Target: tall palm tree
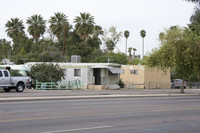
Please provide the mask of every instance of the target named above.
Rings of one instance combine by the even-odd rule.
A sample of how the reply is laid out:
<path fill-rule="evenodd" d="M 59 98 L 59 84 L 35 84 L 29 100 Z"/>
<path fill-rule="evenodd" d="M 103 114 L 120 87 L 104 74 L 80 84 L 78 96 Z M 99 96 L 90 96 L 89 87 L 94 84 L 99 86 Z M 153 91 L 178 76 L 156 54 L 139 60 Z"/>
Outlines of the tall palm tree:
<path fill-rule="evenodd" d="M 126 45 L 125 50 L 125 54 L 127 54 L 127 40 L 130 34 L 130 33 L 127 29 L 124 33 L 124 37 L 126 38 Z"/>
<path fill-rule="evenodd" d="M 91 34 L 92 34 L 95 22 L 94 21 L 94 16 L 90 16 L 92 15 L 88 13 L 83 12 L 85 13 L 80 13 L 80 16 L 76 16 L 75 20 L 74 18 L 75 27 L 76 32 L 83 41 L 84 43 L 84 45 L 86 45 L 87 39 L 90 33 Z"/>
<path fill-rule="evenodd" d="M 41 15 L 36 15 L 38 14 L 34 15 L 28 18 L 26 22 L 28 25 L 28 31 L 31 36 L 32 34 L 33 39 L 37 42 L 41 35 L 43 35 L 45 32 L 46 24 L 45 26 L 46 20 L 45 21 Z"/>
<path fill-rule="evenodd" d="M 24 28 L 25 28 L 23 24 L 23 21 L 18 18 L 11 18 L 11 20 L 10 20 L 5 24 L 6 28 L 7 35 L 11 38 L 15 35 L 17 35 L 19 33 L 23 33 L 24 35 Z"/>
<path fill-rule="evenodd" d="M 64 26 L 67 26 L 68 25 L 68 21 L 67 16 L 63 13 L 58 12 L 53 15 L 55 16 L 50 17 L 49 21 L 50 25 L 50 29 L 53 34 L 56 35 L 56 36 L 58 40 L 59 42 L 60 40 L 61 32 L 62 34 L 64 30 Z"/>
<path fill-rule="evenodd" d="M 142 59 L 144 56 L 144 39 L 146 35 L 146 31 L 145 30 L 141 30 L 140 33 L 140 34 L 142 38 Z"/>

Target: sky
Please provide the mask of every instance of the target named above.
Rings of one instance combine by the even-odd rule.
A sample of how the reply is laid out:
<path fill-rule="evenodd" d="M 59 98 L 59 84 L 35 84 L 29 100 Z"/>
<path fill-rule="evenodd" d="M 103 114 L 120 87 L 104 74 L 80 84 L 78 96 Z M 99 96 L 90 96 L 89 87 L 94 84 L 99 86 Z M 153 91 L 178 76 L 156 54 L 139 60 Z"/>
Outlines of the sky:
<path fill-rule="evenodd" d="M 194 10 L 194 4 L 187 2 L 183 0 L 1 0 L 0 5 L 0 39 L 6 38 L 6 40 L 11 41 L 11 39 L 6 35 L 5 30 L 6 30 L 5 25 L 10 18 L 18 18 L 22 20 L 26 28 L 25 30 L 28 36 L 27 30 L 27 26 L 26 22 L 27 18 L 35 14 L 40 14 L 46 21 L 57 12 L 65 13 L 68 17 L 69 22 L 74 26 L 73 20 L 76 16 L 80 16 L 80 12 L 82 13 L 84 12 L 89 13 L 94 17 L 96 25 L 100 25 L 103 29 L 107 29 L 112 26 L 116 27 L 117 32 L 123 32 L 127 29 L 130 33 L 127 44 L 127 47 L 137 48 L 136 55 L 142 55 L 142 39 L 140 35 L 140 30 L 145 30 L 146 32 L 144 51 L 145 54 L 155 48 L 158 48 L 160 44 L 158 38 L 159 33 L 163 31 L 171 26 L 178 25 L 182 27 L 186 26 L 190 22 L 189 20 Z M 116 47 L 115 51 L 120 52 L 125 52 L 125 48 L 126 40 L 123 35 L 120 40 Z"/>

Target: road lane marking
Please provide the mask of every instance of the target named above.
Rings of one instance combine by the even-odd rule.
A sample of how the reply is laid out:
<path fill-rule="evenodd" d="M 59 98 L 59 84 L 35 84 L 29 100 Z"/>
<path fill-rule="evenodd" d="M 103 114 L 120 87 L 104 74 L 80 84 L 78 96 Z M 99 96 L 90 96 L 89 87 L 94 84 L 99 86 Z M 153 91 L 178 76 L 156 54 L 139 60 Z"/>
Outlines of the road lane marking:
<path fill-rule="evenodd" d="M 17 114 L 22 113 L 32 113 L 43 112 L 47 113 L 45 112 L 61 111 L 70 111 L 74 109 L 70 109 L 67 107 L 65 108 L 56 109 L 58 108 L 51 108 L 49 111 L 49 108 L 43 108 L 40 110 L 33 109 L 31 110 L 32 109 L 20 110 L 7 110 L 1 111 L 0 109 L 0 115 L 14 114 L 19 113 Z M 141 105 L 125 106 L 115 106 L 107 107 L 103 107 L 93 108 L 96 109 L 105 109 L 103 110 L 110 109 L 117 109 L 121 108 L 125 109 L 128 108 L 128 109 L 132 108 L 145 109 L 147 107 L 155 107 L 170 106 L 174 106 L 173 104 L 163 104 L 157 105 L 157 104 L 155 105 Z M 177 104 L 176 106 L 181 106 L 186 104 L 184 103 L 182 104 Z M 89 108 L 85 109 L 80 109 L 83 110 L 91 110 L 93 109 L 88 109 Z M 189 106 L 193 106 L 195 105 L 191 105 Z"/>
<path fill-rule="evenodd" d="M 36 120 L 54 119 L 65 118 L 69 118 L 84 117 L 88 117 L 101 116 L 112 115 L 127 114 L 145 113 L 163 112 L 172 111 L 181 111 L 196 110 L 200 110 L 200 108 L 175 108 L 177 109 L 172 109 L 156 110 L 142 111 L 138 111 L 122 112 L 113 112 L 115 113 L 111 112 L 107 113 L 95 114 L 90 114 L 80 115 L 64 116 L 54 116 L 38 117 L 25 118 L 19 119 L 14 119 L 0 120 L 0 123 L 7 122 L 25 121 Z"/>
<path fill-rule="evenodd" d="M 95 127 L 81 128 L 74 129 L 62 130 L 53 131 L 41 132 L 42 133 L 57 133 L 68 132 L 77 131 L 90 130 L 97 129 L 110 128 L 114 126 L 108 126 L 110 125 L 106 126 L 101 126 Z"/>

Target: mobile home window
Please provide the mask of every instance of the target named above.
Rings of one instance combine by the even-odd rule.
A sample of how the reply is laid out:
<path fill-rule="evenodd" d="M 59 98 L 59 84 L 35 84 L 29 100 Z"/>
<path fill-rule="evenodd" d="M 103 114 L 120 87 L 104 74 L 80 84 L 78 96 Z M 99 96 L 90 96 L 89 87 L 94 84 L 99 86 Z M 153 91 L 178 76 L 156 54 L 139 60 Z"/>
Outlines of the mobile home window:
<path fill-rule="evenodd" d="M 130 70 L 130 74 L 134 74 L 134 71 L 132 70 Z"/>
<path fill-rule="evenodd" d="M 65 77 L 66 75 L 67 77 L 67 70 L 66 69 L 62 69 L 62 71 Z"/>
<path fill-rule="evenodd" d="M 134 70 L 134 74 L 137 75 L 138 75 L 138 70 Z"/>
<path fill-rule="evenodd" d="M 81 69 L 74 69 L 74 76 L 81 76 Z"/>
<path fill-rule="evenodd" d="M 138 75 L 138 70 L 130 70 L 130 74 Z"/>

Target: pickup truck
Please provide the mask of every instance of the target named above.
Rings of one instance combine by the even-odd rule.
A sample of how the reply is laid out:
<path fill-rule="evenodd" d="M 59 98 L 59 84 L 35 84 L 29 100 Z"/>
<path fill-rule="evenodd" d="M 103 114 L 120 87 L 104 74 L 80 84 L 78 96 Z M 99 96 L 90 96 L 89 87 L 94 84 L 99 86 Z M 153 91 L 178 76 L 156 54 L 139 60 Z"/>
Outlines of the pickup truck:
<path fill-rule="evenodd" d="M 11 89 L 15 89 L 18 92 L 23 92 L 23 91 L 25 88 L 26 87 L 30 88 L 31 86 L 31 78 L 26 76 L 10 76 L 10 72 L 6 69 L 0 69 L 0 88 L 3 88 L 5 92 L 9 92 Z"/>

